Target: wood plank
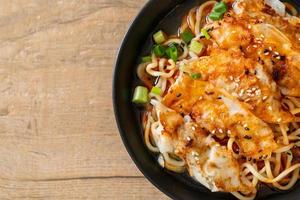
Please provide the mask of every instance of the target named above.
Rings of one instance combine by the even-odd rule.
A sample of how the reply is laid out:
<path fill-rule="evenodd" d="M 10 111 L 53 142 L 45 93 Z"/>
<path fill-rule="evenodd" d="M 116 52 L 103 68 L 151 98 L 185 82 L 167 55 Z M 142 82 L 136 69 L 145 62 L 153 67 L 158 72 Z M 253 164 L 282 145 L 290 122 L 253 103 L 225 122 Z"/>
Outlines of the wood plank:
<path fill-rule="evenodd" d="M 89 179 L 69 180 L 38 182 L 22 182 L 0 181 L 0 198 L 3 199 L 45 199 L 49 200 L 54 199 L 98 199 L 121 200 L 128 200 L 126 199 L 134 200 L 149 199 L 164 200 L 169 198 L 161 195 L 159 191 L 143 178 L 137 178 L 127 177 L 121 178 L 115 177 L 117 178 Z"/>
<path fill-rule="evenodd" d="M 62 19 L 51 27 L 27 35 L 25 28 L 21 26 L 24 36 L 5 36 L 0 34 L 0 41 L 10 40 L 6 45 L 0 46 L 1 94 L 1 104 L 2 115 L 0 119 L 0 132 L 2 137 L 0 150 L 1 154 L 0 159 L 5 165 L 0 165 L 0 173 L 2 177 L 13 177 L 23 179 L 29 178 L 42 179 L 50 177 L 58 178 L 67 177 L 126 175 L 139 174 L 125 152 L 118 135 L 114 120 L 111 98 L 111 80 L 116 49 L 120 41 L 128 23 L 124 23 L 125 19 L 129 20 L 136 12 L 134 1 L 129 2 L 127 7 L 123 6 L 116 9 L 103 3 L 99 4 L 100 10 L 94 11 L 94 5 L 83 6 L 74 8 L 90 7 L 83 18 L 70 19 L 67 23 Z M 112 14 L 110 25 L 102 19 Z M 61 13 L 71 7 L 63 8 L 59 7 Z M 17 27 L 25 21 L 17 21 Z M 39 9 L 36 13 L 44 13 Z M 117 34 L 109 34 L 113 31 Z M 8 51 L 9 46 L 13 49 Z M 11 155 L 17 155 L 12 158 Z"/>

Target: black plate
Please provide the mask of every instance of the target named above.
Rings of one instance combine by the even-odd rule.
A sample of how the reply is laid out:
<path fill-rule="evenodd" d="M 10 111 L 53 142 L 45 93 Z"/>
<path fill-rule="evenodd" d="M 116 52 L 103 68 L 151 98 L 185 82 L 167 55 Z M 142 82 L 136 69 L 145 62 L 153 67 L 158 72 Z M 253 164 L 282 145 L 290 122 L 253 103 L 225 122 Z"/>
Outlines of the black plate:
<path fill-rule="evenodd" d="M 140 111 L 131 103 L 132 91 L 134 87 L 138 82 L 136 75 L 136 67 L 140 61 L 140 57 L 149 53 L 150 48 L 152 44 L 151 37 L 156 30 L 161 29 L 169 33 L 175 33 L 181 21 L 183 15 L 187 13 L 189 9 L 204 2 L 204 0 L 150 0 L 141 11 L 132 24 L 126 35 L 119 51 L 115 69 L 113 84 L 113 98 L 115 115 L 119 130 L 124 144 L 128 152 L 135 163 L 140 170 L 156 187 L 169 196 L 174 199 L 194 200 L 205 199 L 209 200 L 228 199 L 234 199 L 232 195 L 223 193 L 213 193 L 198 183 L 194 181 L 186 174 L 177 174 L 164 170 L 157 164 L 156 157 L 148 151 L 143 141 L 140 117 Z M 257 199 L 277 200 L 284 198 L 291 200 L 300 199 L 300 189 L 294 189 L 284 192 L 276 191 L 265 186 L 258 191 Z M 290 2 L 300 8 L 300 4 L 299 0 L 290 0 Z M 298 187 L 298 184 L 294 187 Z"/>

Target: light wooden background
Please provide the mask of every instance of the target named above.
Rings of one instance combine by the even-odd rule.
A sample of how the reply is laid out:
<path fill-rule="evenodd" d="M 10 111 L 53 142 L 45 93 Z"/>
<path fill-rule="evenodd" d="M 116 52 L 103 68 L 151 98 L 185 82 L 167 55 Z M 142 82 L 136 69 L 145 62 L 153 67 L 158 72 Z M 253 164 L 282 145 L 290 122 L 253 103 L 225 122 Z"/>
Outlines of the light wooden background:
<path fill-rule="evenodd" d="M 129 157 L 119 137 L 114 118 L 111 98 L 113 65 L 118 47 L 131 21 L 147 0 L 0 0 L 0 199 L 152 199 L 168 199 L 148 182 L 137 169 Z"/>

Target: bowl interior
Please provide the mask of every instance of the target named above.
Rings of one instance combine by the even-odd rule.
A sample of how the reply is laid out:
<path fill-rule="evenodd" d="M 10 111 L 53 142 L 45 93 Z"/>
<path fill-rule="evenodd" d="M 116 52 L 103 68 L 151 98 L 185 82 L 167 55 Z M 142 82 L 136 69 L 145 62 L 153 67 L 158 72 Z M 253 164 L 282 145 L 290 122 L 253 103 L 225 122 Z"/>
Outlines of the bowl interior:
<path fill-rule="evenodd" d="M 145 6 L 132 24 L 128 32 L 125 37 L 119 52 L 116 64 L 113 85 L 113 96 L 115 115 L 120 133 L 127 150 L 137 166 L 146 177 L 157 187 L 172 198 L 177 199 L 194 200 L 204 198 L 209 200 L 218 199 L 233 199 L 232 195 L 224 193 L 213 193 L 195 181 L 186 173 L 182 174 L 177 174 L 163 169 L 156 163 L 157 156 L 149 152 L 144 144 L 142 135 L 143 133 L 141 125 L 140 117 L 142 110 L 138 108 L 131 103 L 131 98 L 134 87 L 140 83 L 136 75 L 136 69 L 142 56 L 148 55 L 153 44 L 151 37 L 155 31 L 161 29 L 170 34 L 176 34 L 177 30 L 180 25 L 182 18 L 191 8 L 204 2 L 204 0 L 163 0 L 151 0 Z M 298 199 L 297 196 L 300 197 L 300 190 L 279 191 L 263 185 L 259 191 L 256 199 L 280 199 L 283 197 L 290 199 Z M 300 8 L 300 2 L 297 0 L 290 0 L 289 2 Z M 298 187 L 299 183 L 294 187 Z"/>

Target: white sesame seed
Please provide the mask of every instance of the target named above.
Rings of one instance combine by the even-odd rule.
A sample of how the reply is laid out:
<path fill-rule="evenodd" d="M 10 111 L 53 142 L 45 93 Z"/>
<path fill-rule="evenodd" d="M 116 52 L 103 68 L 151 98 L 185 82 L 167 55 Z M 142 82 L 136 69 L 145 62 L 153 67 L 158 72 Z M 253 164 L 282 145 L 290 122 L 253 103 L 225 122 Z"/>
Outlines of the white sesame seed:
<path fill-rule="evenodd" d="M 202 100 L 203 98 L 203 96 L 201 96 L 200 95 L 199 100 Z"/>
<path fill-rule="evenodd" d="M 230 136 L 231 132 L 232 134 L 231 130 L 227 130 L 227 132 Z"/>
<path fill-rule="evenodd" d="M 216 132 L 216 130 L 212 130 L 212 132 L 210 133 L 215 134 Z"/>
<path fill-rule="evenodd" d="M 272 111 L 273 110 L 271 106 L 270 107 L 269 105 L 268 110 Z"/>
<path fill-rule="evenodd" d="M 243 126 L 244 128 L 248 127 L 248 124 L 244 124 Z"/>
<path fill-rule="evenodd" d="M 272 51 L 273 50 L 272 47 L 269 47 L 269 50 Z"/>
<path fill-rule="evenodd" d="M 189 135 L 186 139 L 187 141 L 191 141 L 191 137 L 190 139 Z"/>
<path fill-rule="evenodd" d="M 265 38 L 265 37 L 262 33 L 260 36 L 261 38 Z"/>
<path fill-rule="evenodd" d="M 269 52 L 265 52 L 264 55 L 269 55 L 271 53 Z"/>
<path fill-rule="evenodd" d="M 249 89 L 245 91 L 247 91 L 247 93 L 252 93 L 252 91 L 253 90 Z"/>
<path fill-rule="evenodd" d="M 232 82 L 233 80 L 233 76 L 229 76 L 229 78 Z"/>
<path fill-rule="evenodd" d="M 255 95 L 256 94 L 251 94 L 251 97 L 254 97 Z"/>
<path fill-rule="evenodd" d="M 220 133 L 223 133 L 223 130 L 220 128 L 218 129 Z"/>
<path fill-rule="evenodd" d="M 264 101 L 269 97 L 267 96 L 265 96 L 261 99 Z"/>
<path fill-rule="evenodd" d="M 277 52 L 274 52 L 274 54 L 278 56 L 279 55 L 281 55 Z"/>
<path fill-rule="evenodd" d="M 257 88 L 252 88 L 252 92 L 253 91 L 257 90 Z"/>
<path fill-rule="evenodd" d="M 245 100 L 246 103 L 250 101 L 252 99 L 248 98 Z"/>
<path fill-rule="evenodd" d="M 253 45 L 254 49 L 255 48 L 259 47 L 257 45 Z"/>
<path fill-rule="evenodd" d="M 280 122 L 279 123 L 283 120 L 280 118 L 276 120 L 278 121 L 276 122 Z"/>
<path fill-rule="evenodd" d="M 246 90 L 242 89 L 239 94 L 240 97 L 242 97 L 244 93 L 244 91 Z"/>
<path fill-rule="evenodd" d="M 195 131 L 197 129 L 193 126 L 192 125 L 192 130 Z"/>
<path fill-rule="evenodd" d="M 281 58 L 281 56 L 277 56 L 276 59 L 280 60 Z"/>

